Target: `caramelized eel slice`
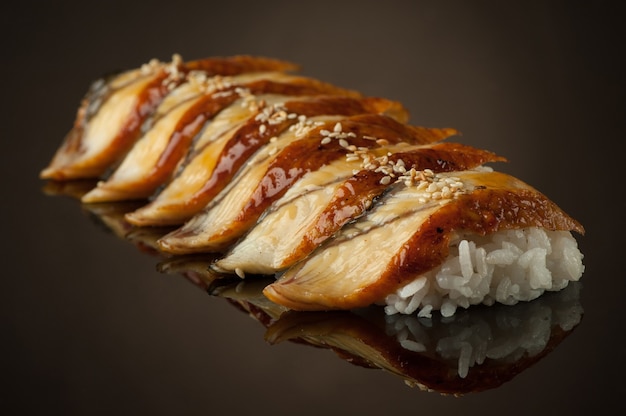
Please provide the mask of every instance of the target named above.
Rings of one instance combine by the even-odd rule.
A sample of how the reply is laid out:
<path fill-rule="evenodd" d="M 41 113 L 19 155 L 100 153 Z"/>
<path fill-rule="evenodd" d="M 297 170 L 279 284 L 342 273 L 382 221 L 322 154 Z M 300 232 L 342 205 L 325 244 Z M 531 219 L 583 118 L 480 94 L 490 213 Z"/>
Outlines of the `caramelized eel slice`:
<path fill-rule="evenodd" d="M 214 116 L 235 103 L 240 107 L 231 123 L 233 127 L 246 116 L 250 116 L 253 110 L 247 107 L 255 108 L 255 94 L 272 93 L 290 95 L 325 93 L 349 94 L 349 91 L 305 77 L 299 77 L 275 72 L 248 74 L 224 79 L 220 76 L 218 82 L 211 78 L 194 82 L 199 90 L 206 89 L 206 93 L 200 94 L 193 99 L 184 99 L 173 105 L 166 103 L 170 111 L 164 111 L 147 132 L 134 146 L 121 164 L 107 181 L 100 182 L 97 187 L 83 198 L 83 202 L 98 202 L 131 199 L 143 199 L 153 194 L 157 188 L 169 180 L 179 163 L 187 153 L 194 138 Z M 244 103 L 237 103 L 238 98 L 243 98 Z M 229 127 L 228 120 L 225 126 Z"/>
<path fill-rule="evenodd" d="M 284 131 L 271 142 L 265 143 L 246 162 L 233 178 L 228 182 L 214 199 L 200 212 L 178 229 L 164 236 L 159 242 L 160 246 L 163 251 L 175 254 L 186 254 L 202 252 L 214 252 L 219 251 L 217 244 L 207 244 L 207 237 L 213 233 L 211 226 L 212 218 L 219 209 L 220 215 L 227 203 L 234 213 L 240 211 L 242 206 L 251 196 L 254 189 L 262 179 L 273 159 L 293 142 L 296 142 L 307 134 L 312 129 L 342 120 L 341 116 L 328 115 L 308 118 L 306 124 L 302 123 L 296 128 L 292 128 Z M 213 208 L 222 205 L 213 212 Z"/>
<path fill-rule="evenodd" d="M 234 75 L 246 72 L 293 70 L 297 68 L 294 64 L 273 59 L 244 56 L 210 58 L 184 63 L 176 54 L 171 62 L 165 63 L 154 60 L 138 69 L 123 72 L 118 75 L 98 80 L 94 83 L 82 101 L 72 128 L 57 151 L 49 165 L 40 174 L 41 179 L 67 180 L 99 177 L 125 154 L 141 133 L 141 126 L 173 88 L 185 80 L 185 74 L 192 70 L 201 70 L 206 72 L 208 76 L 221 75 Z"/>
<path fill-rule="evenodd" d="M 229 182 L 246 161 L 250 157 L 260 148 L 290 127 L 311 117 L 323 115 L 334 115 L 349 116 L 366 113 L 376 113 L 385 114 L 401 122 L 406 122 L 408 115 L 403 106 L 397 102 L 379 98 L 355 98 L 343 96 L 307 96 L 295 98 L 284 96 L 259 96 L 250 107 L 233 104 L 248 116 L 240 123 L 233 123 L 233 128 L 209 143 L 201 143 L 195 147 L 182 170 L 150 203 L 127 216 L 128 221 L 137 226 L 171 225 L 181 224 L 202 210 Z"/>
<path fill-rule="evenodd" d="M 378 148 L 383 144 L 406 142 L 415 144 L 431 142 L 449 136 L 449 130 L 438 130 L 438 135 L 429 130 L 400 123 L 387 116 L 366 114 L 347 118 L 325 118 L 322 126 L 315 126 L 317 119 L 308 119 L 315 128 L 302 139 L 297 140 L 297 133 L 290 131 L 280 136 L 276 142 L 264 147 L 211 203 L 204 211 L 194 217 L 182 227 L 161 239 L 161 248 L 165 251 L 179 254 L 202 251 L 222 251 L 245 233 L 259 218 L 265 209 L 284 194 L 293 184 L 305 175 L 341 158 L 341 163 L 346 163 L 345 154 L 358 148 Z"/>
<path fill-rule="evenodd" d="M 439 174 L 443 177 L 451 176 L 460 180 L 462 188 L 448 197 L 439 199 L 429 197 L 415 186 L 396 185 L 394 190 L 380 199 L 372 210 L 355 222 L 346 226 L 334 237 L 323 244 L 306 259 L 288 270 L 274 283 L 268 286 L 263 293 L 272 301 L 296 310 L 348 309 L 362 307 L 379 302 L 407 282 L 441 264 L 448 257 L 449 243 L 453 230 L 463 230 L 483 235 L 501 230 L 536 226 L 552 230 L 568 230 L 583 233 L 583 227 L 538 191 L 514 177 L 501 173 L 491 172 L 466 171 Z"/>
<path fill-rule="evenodd" d="M 434 172 L 446 172 L 472 169 L 485 163 L 505 160 L 490 152 L 455 143 L 448 142 L 431 145 L 389 147 L 359 154 L 356 175 L 348 163 L 339 164 L 334 172 L 327 173 L 325 177 L 319 177 L 325 173 L 323 169 L 311 173 L 308 181 L 302 180 L 295 185 L 263 215 L 263 219 L 256 224 L 245 237 L 232 248 L 227 256 L 215 263 L 219 269 L 231 272 L 237 270 L 247 273 L 271 274 L 288 267 L 307 256 L 320 244 L 335 233 L 349 221 L 361 215 L 388 186 L 383 178 L 389 173 L 399 176 L 404 171 L 430 169 Z"/>

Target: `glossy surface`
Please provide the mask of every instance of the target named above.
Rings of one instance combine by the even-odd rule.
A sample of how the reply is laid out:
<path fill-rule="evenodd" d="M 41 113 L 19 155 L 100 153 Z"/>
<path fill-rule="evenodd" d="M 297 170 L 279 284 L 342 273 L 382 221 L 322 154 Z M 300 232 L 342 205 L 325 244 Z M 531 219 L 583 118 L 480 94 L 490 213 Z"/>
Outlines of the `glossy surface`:
<path fill-rule="evenodd" d="M 623 259 L 624 204 L 619 196 L 620 158 L 624 90 L 619 51 L 622 27 L 617 5 L 579 6 L 553 2 L 531 4 L 404 2 L 365 2 L 358 8 L 336 2 L 317 1 L 303 9 L 299 2 L 280 2 L 278 8 L 258 3 L 182 4 L 175 8 L 131 3 L 99 5 L 96 20 L 94 6 L 81 1 L 61 5 L 14 3 L 2 26 L 5 41 L 4 90 L 8 98 L 1 114 L 5 200 L 2 205 L 4 270 L 0 295 L 2 407 L 8 413 L 82 415 L 260 414 L 317 415 L 330 412 L 381 415 L 387 411 L 405 414 L 530 415 L 599 415 L 624 410 L 626 360 L 624 354 L 625 285 Z M 73 122 L 76 109 L 90 83 L 105 72 L 133 67 L 153 57 L 168 59 L 175 51 L 188 58 L 239 53 L 257 53 L 299 62 L 307 75 L 403 102 L 411 112 L 410 122 L 431 127 L 454 127 L 463 132 L 459 142 L 494 151 L 510 160 L 499 167 L 534 185 L 585 226 L 587 233 L 580 241 L 586 267 L 579 296 L 583 319 L 547 354 L 499 386 L 457 398 L 410 388 L 396 375 L 351 364 L 332 351 L 285 340 L 295 335 L 279 325 L 268 343 L 264 326 L 224 299 L 211 296 L 177 272 L 163 273 L 156 268 L 170 260 L 153 256 L 148 234 L 140 248 L 119 238 L 74 199 L 45 194 L 46 183 L 37 178 Z M 65 189 L 80 193 L 81 183 L 75 183 Z M 119 214 L 109 209 L 108 224 Z"/>

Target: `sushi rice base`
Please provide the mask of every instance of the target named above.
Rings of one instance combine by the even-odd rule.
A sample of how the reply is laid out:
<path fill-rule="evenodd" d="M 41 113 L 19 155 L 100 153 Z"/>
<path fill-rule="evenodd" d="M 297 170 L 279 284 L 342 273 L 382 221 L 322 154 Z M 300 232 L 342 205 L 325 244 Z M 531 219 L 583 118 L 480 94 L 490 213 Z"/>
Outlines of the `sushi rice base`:
<path fill-rule="evenodd" d="M 569 231 L 553 231 L 535 227 L 514 230 L 504 230 L 485 236 L 474 234 L 459 234 L 451 240 L 449 256 L 440 266 L 417 277 L 385 298 L 385 311 L 387 315 L 416 313 L 420 317 L 431 317 L 432 311 L 439 310 L 443 317 L 453 316 L 458 307 L 467 308 L 471 305 L 482 304 L 491 305 L 496 302 L 509 305 L 535 299 L 547 291 L 558 291 L 564 289 L 570 281 L 578 281 L 584 272 L 583 256 L 578 248 L 576 240 Z"/>

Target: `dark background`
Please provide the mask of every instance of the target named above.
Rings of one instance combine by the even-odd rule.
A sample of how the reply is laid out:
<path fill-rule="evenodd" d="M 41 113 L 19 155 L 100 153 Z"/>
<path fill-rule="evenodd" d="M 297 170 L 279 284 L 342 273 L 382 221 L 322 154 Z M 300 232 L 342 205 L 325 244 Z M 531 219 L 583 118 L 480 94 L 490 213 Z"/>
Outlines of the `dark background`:
<path fill-rule="evenodd" d="M 623 19 L 614 2 L 580 2 L 288 1 L 201 2 L 180 0 L 145 2 L 21 2 L 2 7 L 1 171 L 4 191 L 1 211 L 4 222 L 1 243 L 4 267 L 0 292 L 0 411 L 10 410 L 9 414 L 305 414 L 389 414 L 394 411 L 477 414 L 548 414 L 604 414 L 612 405 L 619 415 L 625 394 L 623 246 L 618 244 L 625 225 L 623 157 L 624 141 Z M 301 63 L 303 74 L 371 95 L 400 100 L 410 111 L 412 124 L 460 129 L 461 142 L 497 152 L 510 160 L 497 168 L 513 174 L 541 190 L 586 227 L 587 235 L 578 238 L 586 263 L 581 301 L 586 313 L 580 326 L 547 357 L 498 389 L 457 398 L 411 389 L 389 373 L 352 366 L 329 351 L 287 343 L 271 346 L 263 340 L 263 326 L 218 298 L 210 297 L 181 277 L 158 273 L 157 260 L 95 225 L 72 198 L 45 196 L 37 173 L 46 165 L 72 123 L 78 105 L 90 82 L 107 71 L 137 67 L 152 58 L 168 60 L 174 52 L 189 60 L 214 55 L 259 54 Z"/>

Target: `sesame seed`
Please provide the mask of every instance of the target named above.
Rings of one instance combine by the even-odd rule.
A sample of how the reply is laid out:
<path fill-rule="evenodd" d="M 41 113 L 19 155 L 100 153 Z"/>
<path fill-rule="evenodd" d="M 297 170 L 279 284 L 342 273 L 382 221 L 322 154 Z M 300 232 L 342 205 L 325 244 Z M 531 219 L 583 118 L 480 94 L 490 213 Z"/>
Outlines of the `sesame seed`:
<path fill-rule="evenodd" d="M 321 144 L 324 145 L 328 144 L 333 140 L 329 137 L 324 137 L 326 138 L 322 139 Z"/>
<path fill-rule="evenodd" d="M 260 134 L 264 134 L 266 131 L 267 130 L 267 126 L 265 124 L 261 124 L 259 127 L 259 132 Z"/>
<path fill-rule="evenodd" d="M 428 169 L 421 171 L 417 171 L 412 167 L 408 172 L 400 176 L 396 182 L 402 182 L 406 187 L 414 186 L 417 193 L 415 197 L 419 203 L 425 203 L 430 201 L 454 198 L 457 194 L 464 193 L 466 188 L 462 182 L 455 180 L 459 178 L 446 177 L 445 175 L 435 174 L 432 170 Z"/>
<path fill-rule="evenodd" d="M 314 128 L 324 124 L 323 122 L 315 121 L 308 120 L 305 115 L 299 115 L 297 123 L 290 126 L 288 130 L 295 133 L 296 137 L 302 137 L 307 134 L 314 129 Z"/>
<path fill-rule="evenodd" d="M 388 185 L 391 181 L 391 177 L 389 176 L 385 176 L 380 180 L 380 184 L 384 185 Z"/>
<path fill-rule="evenodd" d="M 245 275 L 244 271 L 240 268 L 235 268 L 235 274 L 239 277 L 243 279 L 244 277 L 245 279 Z"/>

